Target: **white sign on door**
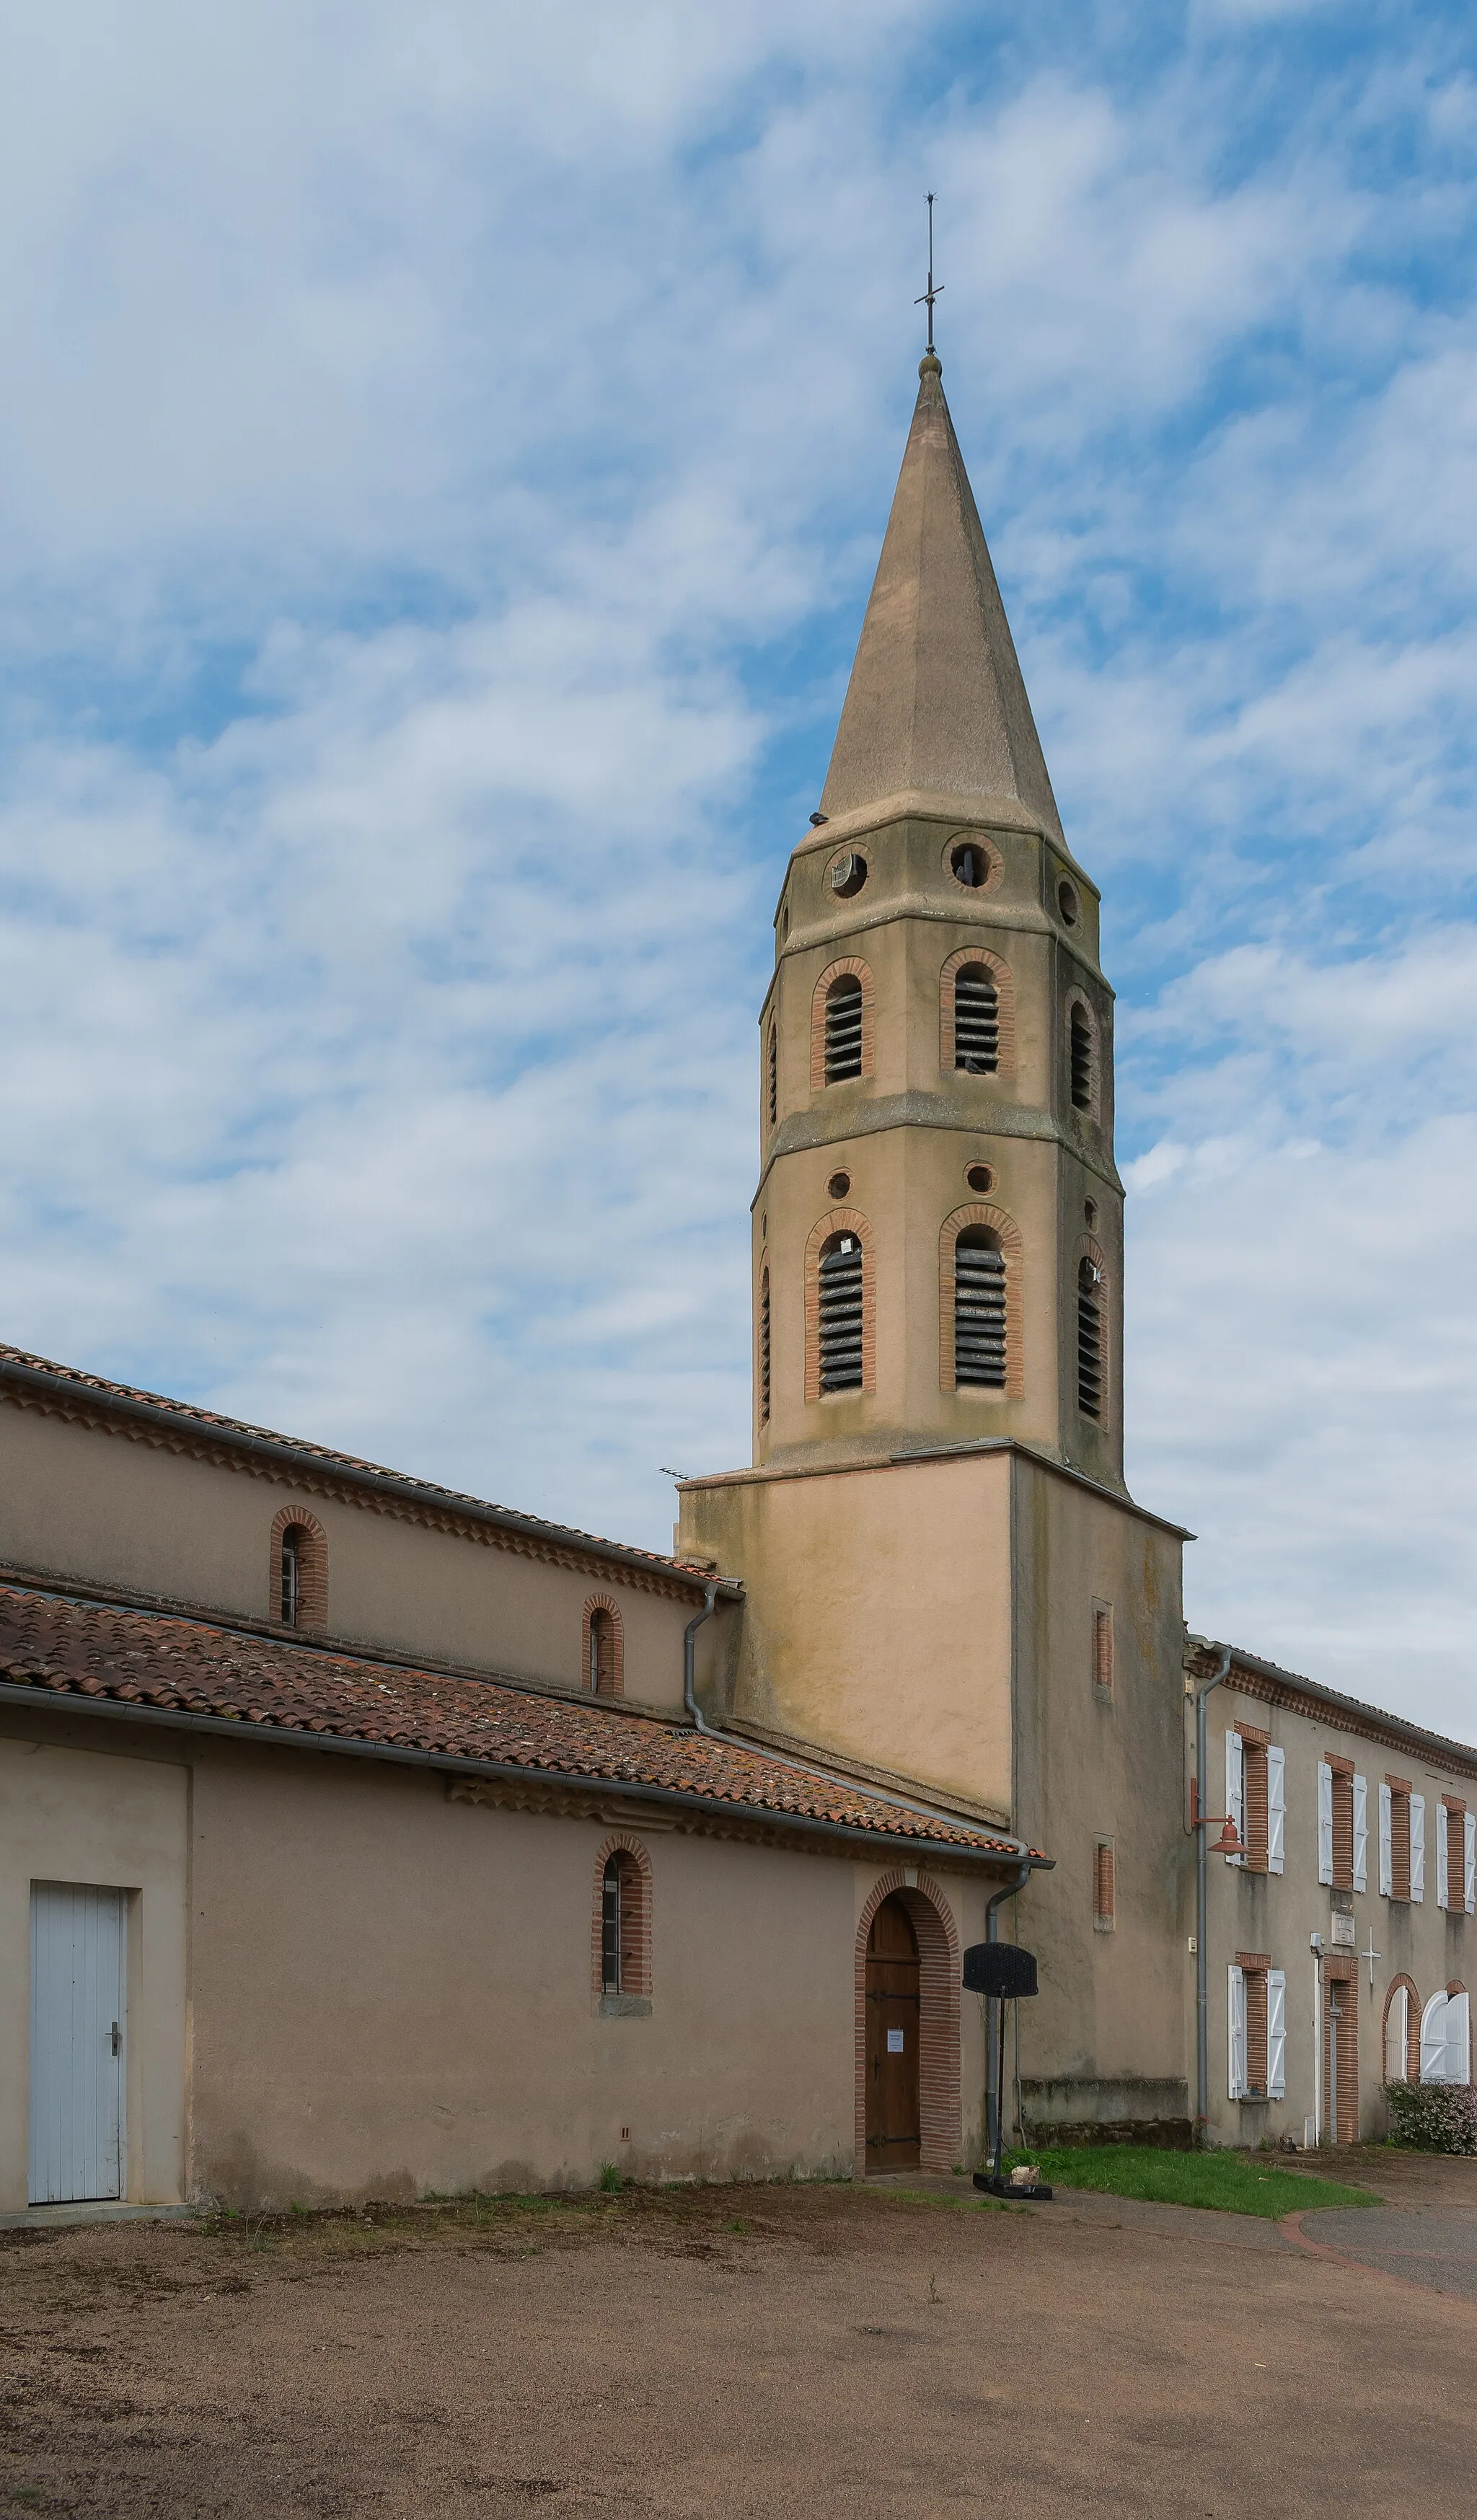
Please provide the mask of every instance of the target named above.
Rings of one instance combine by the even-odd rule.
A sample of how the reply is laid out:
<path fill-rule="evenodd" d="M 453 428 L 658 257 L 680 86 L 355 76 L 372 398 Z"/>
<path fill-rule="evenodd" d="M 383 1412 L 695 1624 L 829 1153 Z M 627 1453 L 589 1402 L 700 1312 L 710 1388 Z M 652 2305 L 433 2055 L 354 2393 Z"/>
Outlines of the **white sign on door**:
<path fill-rule="evenodd" d="M 887 2052 L 891 2054 L 900 2054 L 904 2052 L 904 2031 L 900 2028 L 890 2028 L 887 2032 Z"/>

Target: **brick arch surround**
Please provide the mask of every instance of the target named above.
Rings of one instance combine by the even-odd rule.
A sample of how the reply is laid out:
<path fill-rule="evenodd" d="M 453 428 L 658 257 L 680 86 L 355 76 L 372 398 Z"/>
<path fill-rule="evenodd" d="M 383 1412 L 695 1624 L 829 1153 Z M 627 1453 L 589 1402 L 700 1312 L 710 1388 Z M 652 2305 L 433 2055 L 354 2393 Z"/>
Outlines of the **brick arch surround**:
<path fill-rule="evenodd" d="M 960 971 L 974 965 L 988 969 L 995 983 L 998 1002 L 998 1061 L 995 1073 L 998 1080 L 1012 1079 L 1015 1071 L 1016 1021 L 1013 980 L 1008 965 L 994 952 L 970 945 L 952 954 L 942 968 L 940 978 L 940 1069 L 950 1074 L 957 1073 L 955 1062 L 956 981 Z"/>
<path fill-rule="evenodd" d="M 582 1686 L 588 1686 L 590 1663 L 592 1615 L 598 1611 L 606 1612 L 610 1621 L 610 1666 L 608 1679 L 603 1681 L 598 1693 L 604 1697 L 620 1697 L 624 1690 L 623 1650 L 623 1624 L 619 1606 L 611 1596 L 600 1592 L 588 1598 L 583 1607 L 580 1677 Z"/>
<path fill-rule="evenodd" d="M 861 1910 L 855 1949 L 855 2178 L 866 2173 L 867 2063 L 866 1976 L 868 1938 L 876 1911 L 890 1895 L 901 1894 L 918 1939 L 919 1958 L 919 2014 L 920 2169 L 948 2172 L 956 2163 L 961 2139 L 960 1992 L 960 1945 L 954 1918 L 939 1884 L 920 1871 L 912 1887 L 903 1868 L 897 1868 L 880 1875 Z"/>
<path fill-rule="evenodd" d="M 300 1617 L 296 1624 L 299 1630 L 324 1631 L 328 1625 L 328 1539 L 322 1523 L 302 1506 L 294 1505 L 281 1508 L 271 1524 L 269 1548 L 269 1618 L 274 1626 L 282 1627 L 283 1534 L 295 1525 L 307 1535 L 307 1546 L 298 1550 Z"/>
<path fill-rule="evenodd" d="M 651 1994 L 652 1870 L 649 1853 L 639 1837 L 619 1830 L 604 1838 L 595 1860 L 591 1948 L 592 1989 L 596 1997 L 604 1992 L 603 1912 L 604 1868 L 611 1855 L 628 1853 L 636 1866 L 640 1891 L 635 1917 L 622 1917 L 622 1992 L 649 1999 Z"/>
<path fill-rule="evenodd" d="M 1073 986 L 1067 992 L 1063 1014 L 1065 1030 L 1063 1055 L 1066 1061 L 1066 1108 L 1084 1119 L 1099 1125 L 1102 1117 L 1102 1030 L 1097 1011 L 1087 993 L 1080 986 Z M 1089 1104 L 1085 1112 L 1072 1102 L 1070 1091 L 1070 1051 L 1072 1014 L 1079 1010 L 1087 1022 L 1091 1046 L 1091 1092 Z"/>
<path fill-rule="evenodd" d="M 1406 2080 L 1413 2082 L 1419 2081 L 1421 2001 L 1413 1979 L 1402 1972 L 1393 1979 L 1388 1990 L 1381 2020 L 1380 2041 L 1381 2077 L 1383 2077 L 1389 2015 L 1396 1993 L 1404 1988 L 1408 1997 L 1406 2039 Z"/>
<path fill-rule="evenodd" d="M 875 1392 L 875 1273 L 873 1235 L 869 1220 L 859 1211 L 837 1207 L 817 1221 L 807 1239 L 804 1263 L 805 1332 L 805 1394 L 807 1403 L 820 1401 L 820 1258 L 824 1243 L 836 1234 L 849 1231 L 858 1237 L 863 1250 L 863 1396 Z"/>
<path fill-rule="evenodd" d="M 1019 1228 L 1007 1212 L 990 1203 L 974 1202 L 956 1209 L 945 1219 L 940 1231 L 939 1261 L 940 1319 L 940 1389 L 955 1392 L 955 1309 L 956 1276 L 955 1249 L 961 1232 L 974 1225 L 994 1230 L 1006 1260 L 1007 1357 L 1005 1394 L 965 1387 L 966 1399 L 1018 1398 L 1024 1397 L 1023 1324 L 1023 1245 Z"/>
<path fill-rule="evenodd" d="M 861 958 L 849 957 L 835 960 L 823 970 L 814 987 L 811 1014 L 811 1092 L 820 1092 L 826 1088 L 826 1005 L 828 992 L 834 981 L 850 973 L 860 980 L 862 1004 L 861 1077 L 871 1079 L 874 1070 L 874 994 L 873 974 L 869 965 Z"/>

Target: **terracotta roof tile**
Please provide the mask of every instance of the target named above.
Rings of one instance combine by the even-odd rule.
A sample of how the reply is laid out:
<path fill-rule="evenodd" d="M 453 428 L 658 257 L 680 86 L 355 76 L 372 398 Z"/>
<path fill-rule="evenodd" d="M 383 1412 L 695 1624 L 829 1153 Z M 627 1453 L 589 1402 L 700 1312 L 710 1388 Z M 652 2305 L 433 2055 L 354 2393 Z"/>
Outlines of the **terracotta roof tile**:
<path fill-rule="evenodd" d="M 605 1703 L 542 1694 L 494 1682 L 425 1672 L 232 1631 L 190 1619 L 0 1586 L 0 1678 L 68 1696 L 99 1697 L 192 1716 L 204 1716 L 520 1769 L 547 1779 L 564 1777 L 658 1788 L 783 1819 L 785 1815 L 971 1852 L 1019 1853 L 1014 1842 L 976 1827 L 916 1812 L 837 1778 L 805 1773 L 745 1745 L 696 1734 L 689 1728 Z"/>

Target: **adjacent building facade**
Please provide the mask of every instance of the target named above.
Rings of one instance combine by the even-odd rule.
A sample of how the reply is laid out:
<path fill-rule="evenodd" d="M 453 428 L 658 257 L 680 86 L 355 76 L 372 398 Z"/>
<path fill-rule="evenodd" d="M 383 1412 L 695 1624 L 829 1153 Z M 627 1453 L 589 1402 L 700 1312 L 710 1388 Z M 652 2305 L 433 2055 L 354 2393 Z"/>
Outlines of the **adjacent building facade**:
<path fill-rule="evenodd" d="M 1004 1930 L 1037 1951 L 1042 1990 L 1019 2023 L 1024 2127 L 1224 2140 L 1347 2141 L 1380 2127 L 1387 2079 L 1467 2080 L 1477 1754 L 1184 1632 L 1181 1529 L 1134 1502 L 1123 1476 L 1123 1193 L 1113 1155 L 1113 994 L 1098 958 L 1098 891 L 1067 845 L 933 353 L 929 353 L 825 791 L 784 876 L 759 1037 L 760 1170 L 753 1205 L 753 1460 L 683 1486 L 671 1557 L 616 1545 L 10 1349 L 0 1350 L 0 2215 L 218 2198 L 241 2205 L 591 2182 L 606 2162 L 647 2177 L 828 2175 L 972 2164 L 982 2140 L 985 2025 L 960 1986 L 963 1947 Z M 1206 1951 L 1196 1950 L 1193 1694 L 1212 1678 L 1213 1818 L 1234 1824 L 1235 1854 L 1212 1856 Z M 1200 1966 L 1210 1991 L 1209 2085 L 1195 2088 Z"/>

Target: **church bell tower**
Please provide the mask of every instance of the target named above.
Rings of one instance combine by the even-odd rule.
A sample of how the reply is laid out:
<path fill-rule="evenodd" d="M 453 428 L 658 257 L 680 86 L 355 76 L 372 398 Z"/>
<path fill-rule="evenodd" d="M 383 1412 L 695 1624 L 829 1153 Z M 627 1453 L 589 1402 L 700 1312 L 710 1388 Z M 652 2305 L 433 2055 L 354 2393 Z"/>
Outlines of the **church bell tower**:
<path fill-rule="evenodd" d="M 1122 1192 L 1112 1153 L 1112 996 L 1098 963 L 1098 891 L 1069 853 L 934 354 L 921 361 L 918 397 L 819 812 L 790 860 L 777 912 L 775 975 L 760 1019 L 762 1171 L 753 1209 L 755 1463 L 775 1468 L 885 1458 L 903 1449 L 1015 1438 L 1109 1487 L 1121 1488 Z"/>

